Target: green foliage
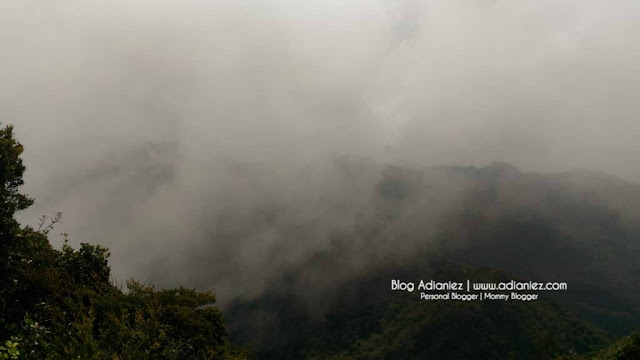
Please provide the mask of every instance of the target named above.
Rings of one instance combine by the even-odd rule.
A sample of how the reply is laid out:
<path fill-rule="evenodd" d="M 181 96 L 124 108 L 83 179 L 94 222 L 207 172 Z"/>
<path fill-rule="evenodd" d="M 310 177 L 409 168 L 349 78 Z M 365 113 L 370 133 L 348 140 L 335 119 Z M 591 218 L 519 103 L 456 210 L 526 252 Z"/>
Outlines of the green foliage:
<path fill-rule="evenodd" d="M 10 220 L 15 212 L 26 208 L 32 204 L 33 200 L 24 195 L 19 192 L 19 188 L 24 182 L 22 177 L 25 169 L 20 156 L 23 151 L 23 146 L 14 138 L 12 126 L 7 126 L 0 130 L 0 185 L 0 218 L 4 221 Z"/>
<path fill-rule="evenodd" d="M 235 354 L 226 344 L 226 333 L 219 310 L 214 307 L 197 308 L 202 305 L 215 303 L 215 297 L 209 293 L 203 293 L 184 288 L 157 291 L 152 286 L 129 281 L 127 285 L 130 293 L 121 295 L 117 300 L 108 299 L 97 306 L 100 316 L 95 320 L 101 325 L 102 331 L 99 341 L 103 341 L 103 347 L 114 353 L 122 353 L 133 359 L 215 359 L 228 358 Z"/>
<path fill-rule="evenodd" d="M 17 341 L 18 339 L 14 337 L 10 340 L 6 340 L 4 346 L 0 346 L 0 359 L 18 359 L 20 354 L 18 347 L 19 343 Z"/>
<path fill-rule="evenodd" d="M 636 332 L 628 336 L 622 338 L 612 345 L 599 353 L 592 359 L 596 360 L 629 360 L 640 359 L 640 332 Z"/>
<path fill-rule="evenodd" d="M 585 321 L 546 296 L 532 302 L 504 301 L 475 301 L 471 302 L 419 300 L 419 293 L 389 292 L 388 279 L 394 278 L 392 273 L 382 272 L 379 276 L 361 277 L 339 289 L 335 298 L 323 296 L 321 305 L 331 303 L 320 316 L 304 316 L 306 310 L 301 308 L 297 291 L 287 292 L 282 285 L 273 293 L 250 302 L 234 304 L 228 314 L 235 343 L 251 343 L 256 357 L 267 359 L 470 359 L 551 359 L 560 355 L 589 353 L 609 344 L 610 338 L 604 331 Z M 447 279 L 453 281 L 468 279 L 477 282 L 509 281 L 507 275 L 491 269 L 461 269 L 453 267 L 447 271 L 413 268 L 407 269 L 406 274 L 414 274 L 423 279 Z M 242 334 L 237 331 L 238 321 L 246 318 L 257 325 L 250 331 L 251 325 L 241 324 Z"/>
<path fill-rule="evenodd" d="M 630 336 L 623 337 L 608 347 L 604 349 L 588 355 L 579 356 L 574 354 L 559 357 L 554 360 L 633 360 L 640 359 L 640 331 L 632 333 Z"/>
<path fill-rule="evenodd" d="M 589 350 L 607 343 L 607 337 L 601 330 L 583 323 L 551 302 L 539 299 L 537 303 L 503 303 L 481 302 L 471 303 L 448 301 L 422 302 L 414 299 L 403 299 L 393 303 L 382 320 L 382 325 L 379 331 L 352 343 L 349 350 L 337 353 L 331 358 L 340 359 L 413 359 L 436 358 L 446 353 L 448 359 L 491 358 L 520 359 L 549 359 L 559 354 Z"/>
<path fill-rule="evenodd" d="M 247 355 L 231 347 L 227 340 L 227 334 L 220 311 L 212 305 L 217 301 L 212 294 L 185 288 L 162 290 L 130 280 L 127 293 L 110 283 L 109 252 L 104 247 L 82 243 L 79 249 L 72 248 L 66 240 L 61 250 L 54 249 L 49 242 L 47 235 L 61 218 L 60 212 L 53 218 L 42 217 L 38 229 L 20 227 L 13 217 L 15 212 L 30 205 L 33 201 L 18 191 L 24 170 L 20 156 L 23 147 L 13 138 L 12 126 L 0 130 L 0 234 L 2 242 L 0 253 L 0 339 L 5 344 L 0 347 L 0 359 L 63 359 L 67 358 L 96 359 L 244 359 Z"/>

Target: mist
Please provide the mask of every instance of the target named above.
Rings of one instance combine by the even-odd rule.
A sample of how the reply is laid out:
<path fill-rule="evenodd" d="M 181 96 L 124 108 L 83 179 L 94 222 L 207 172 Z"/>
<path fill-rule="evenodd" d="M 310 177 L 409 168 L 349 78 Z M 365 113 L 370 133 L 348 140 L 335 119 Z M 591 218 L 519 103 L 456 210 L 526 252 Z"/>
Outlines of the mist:
<path fill-rule="evenodd" d="M 0 122 L 14 124 L 19 140 L 25 145 L 26 191 L 37 203 L 19 216 L 23 224 L 35 224 L 38 216 L 62 210 L 65 220 L 55 231 L 69 233 L 71 242 L 101 243 L 111 248 L 113 277 L 121 282 L 130 276 L 169 285 L 180 283 L 214 290 L 224 296 L 253 296 L 284 269 L 329 246 L 335 233 L 348 234 L 369 216 L 370 194 L 383 174 L 381 163 L 420 168 L 437 164 L 481 166 L 497 160 L 511 163 L 526 171 L 553 172 L 584 168 L 607 172 L 632 181 L 640 181 L 640 167 L 633 165 L 640 154 L 640 101 L 640 5 L 634 1 L 359 1 L 156 1 L 93 1 L 65 0 L 54 3 L 34 0 L 1 2 L 0 7 L 0 43 L 5 47 L 0 62 Z M 346 180 L 343 159 L 357 159 L 368 165 Z M 453 200 L 430 215 L 429 224 L 457 205 Z M 63 239 L 53 236 L 52 241 L 59 246 Z"/>

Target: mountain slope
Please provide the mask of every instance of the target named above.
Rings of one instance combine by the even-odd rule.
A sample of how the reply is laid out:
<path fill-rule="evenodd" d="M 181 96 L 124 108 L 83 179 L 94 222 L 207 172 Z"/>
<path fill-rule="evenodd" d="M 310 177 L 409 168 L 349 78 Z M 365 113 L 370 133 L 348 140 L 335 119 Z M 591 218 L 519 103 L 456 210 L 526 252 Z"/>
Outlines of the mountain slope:
<path fill-rule="evenodd" d="M 599 327 L 616 335 L 626 334 L 640 327 L 640 253 L 640 186 L 604 174 L 581 171 L 553 174 L 524 173 L 509 164 L 495 163 L 482 168 L 439 166 L 417 169 L 378 165 L 349 159 L 339 161 L 344 175 L 362 172 L 379 175 L 370 183 L 353 176 L 342 176 L 347 188 L 372 189 L 351 229 L 333 231 L 329 246 L 314 252 L 301 262 L 290 264 L 282 276 L 272 281 L 263 294 L 252 300 L 238 300 L 227 309 L 232 337 L 238 342 L 252 344 L 258 357 L 266 359 L 333 356 L 371 358 L 450 358 L 478 354 L 536 359 L 576 352 L 587 353 L 606 344 L 606 335 Z M 439 304 L 402 300 L 389 289 L 390 280 L 403 277 L 413 279 L 442 271 L 482 273 L 482 268 L 493 268 L 525 281 L 555 281 L 568 283 L 568 291 L 544 293 L 544 300 L 523 304 L 460 304 L 450 301 Z M 470 323 L 476 324 L 469 333 L 460 330 Z"/>

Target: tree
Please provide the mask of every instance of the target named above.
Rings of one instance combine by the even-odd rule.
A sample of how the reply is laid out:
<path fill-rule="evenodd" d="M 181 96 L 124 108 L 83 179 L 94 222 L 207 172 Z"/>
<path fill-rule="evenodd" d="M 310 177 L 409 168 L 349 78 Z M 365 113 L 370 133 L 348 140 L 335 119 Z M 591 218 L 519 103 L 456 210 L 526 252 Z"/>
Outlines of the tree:
<path fill-rule="evenodd" d="M 14 218 L 14 214 L 32 204 L 33 200 L 19 191 L 25 169 L 20 156 L 24 147 L 14 138 L 12 126 L 5 126 L 0 133 L 0 359 L 53 359 L 68 358 L 99 359 L 241 359 L 247 356 L 229 345 L 221 313 L 213 304 L 216 300 L 213 294 L 184 288 L 169 290 L 156 290 L 153 286 L 132 281 L 128 283 L 129 292 L 125 293 L 111 282 L 108 262 L 109 252 L 105 247 L 83 243 L 77 251 L 66 242 L 61 250 L 54 249 L 49 242 L 47 235 L 61 218 L 61 212 L 52 218 L 42 217 L 38 228 L 21 227 Z"/>
<path fill-rule="evenodd" d="M 24 184 L 23 177 L 25 169 L 20 156 L 23 151 L 22 145 L 14 138 L 13 127 L 9 125 L 0 130 L 0 314 L 2 318 L 0 322 L 0 336 L 7 337 L 7 322 L 11 321 L 11 315 L 9 309 L 14 307 L 17 301 L 11 295 L 15 289 L 16 271 L 20 264 L 16 263 L 16 246 L 21 245 L 17 242 L 22 239 L 23 232 L 14 217 L 15 212 L 27 208 L 34 201 L 20 192 L 19 187 Z"/>
<path fill-rule="evenodd" d="M 0 240 L 3 246 L 12 240 L 11 231 L 17 224 L 13 217 L 16 211 L 25 209 L 33 203 L 33 199 L 31 199 L 24 194 L 20 193 L 19 188 L 24 183 L 23 178 L 25 167 L 20 156 L 23 151 L 23 147 L 14 137 L 13 130 L 13 126 L 9 125 L 0 130 Z"/>

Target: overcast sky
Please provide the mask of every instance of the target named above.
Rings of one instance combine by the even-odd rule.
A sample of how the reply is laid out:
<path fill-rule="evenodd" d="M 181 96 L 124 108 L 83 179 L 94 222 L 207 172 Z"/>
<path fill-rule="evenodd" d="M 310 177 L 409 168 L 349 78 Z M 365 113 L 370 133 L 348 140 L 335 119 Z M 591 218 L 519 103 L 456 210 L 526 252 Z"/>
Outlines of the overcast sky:
<path fill-rule="evenodd" d="M 76 241 L 98 241 L 109 245 L 120 257 L 114 260 L 115 273 L 133 270 L 136 253 L 129 258 L 123 256 L 135 246 L 148 249 L 167 245 L 149 240 L 152 234 L 174 240 L 194 231 L 181 221 L 197 213 L 208 192 L 226 193 L 245 188 L 245 195 L 227 201 L 251 204 L 274 186 L 296 193 L 318 188 L 330 193 L 330 167 L 323 160 L 342 154 L 384 162 L 422 166 L 440 164 L 481 166 L 493 161 L 507 161 L 527 171 L 560 171 L 582 168 L 602 170 L 640 183 L 640 98 L 640 2 L 591 0 L 329 0 L 325 1 L 271 0 L 219 1 L 211 0 L 59 0 L 8 0 L 0 2 L 0 121 L 13 124 L 25 148 L 26 190 L 40 201 L 22 220 L 32 224 L 37 214 L 59 210 L 65 212 L 65 227 Z M 237 161 L 267 169 L 274 175 L 268 187 L 238 185 L 237 168 L 229 165 Z M 318 175 L 302 184 L 296 180 L 311 167 Z"/>

